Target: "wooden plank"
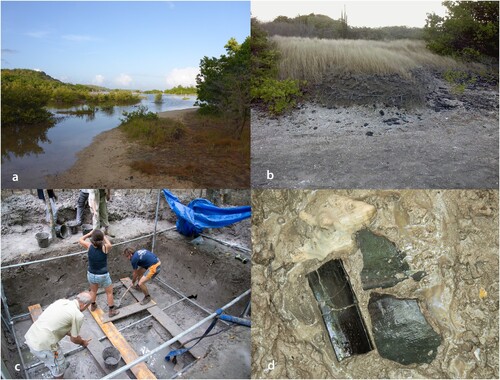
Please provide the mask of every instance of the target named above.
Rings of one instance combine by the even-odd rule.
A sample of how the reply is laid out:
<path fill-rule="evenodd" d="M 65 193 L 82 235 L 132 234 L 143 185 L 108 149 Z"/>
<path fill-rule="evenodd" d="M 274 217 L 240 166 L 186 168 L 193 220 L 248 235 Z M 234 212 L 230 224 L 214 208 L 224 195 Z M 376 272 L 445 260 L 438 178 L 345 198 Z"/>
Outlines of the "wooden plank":
<path fill-rule="evenodd" d="M 42 313 L 43 311 L 40 304 L 36 304 L 34 305 L 28 306 L 28 309 L 31 315 L 31 317 L 34 323 L 37 320 Z"/>
<path fill-rule="evenodd" d="M 130 363 L 139 357 L 130 345 L 125 339 L 112 322 L 103 323 L 102 320 L 104 313 L 99 307 L 94 312 L 90 312 L 112 344 L 118 349 L 125 363 Z M 142 362 L 131 368 L 132 373 L 136 376 L 137 379 L 157 379 L 148 368 L 144 362 Z"/>
<path fill-rule="evenodd" d="M 171 318 L 156 305 L 152 307 L 148 308 L 148 312 L 174 337 L 184 331 L 180 326 L 176 324 L 174 320 Z M 188 351 L 196 358 L 203 358 L 206 354 L 205 350 L 197 346 Z M 142 292 L 136 290 L 132 288 L 130 292 L 137 300 L 142 294 Z M 132 284 L 131 278 L 122 278 L 121 281 L 127 288 Z M 184 345 L 186 341 L 190 339 L 186 336 L 179 338 L 179 344 Z"/>
<path fill-rule="evenodd" d="M 119 314 L 116 315 L 112 317 L 110 317 L 106 313 L 102 318 L 102 322 L 105 323 L 121 319 L 154 306 L 157 305 L 155 301 L 151 300 L 148 304 L 144 305 L 141 305 L 140 302 L 135 303 L 116 310 L 119 310 Z"/>
<path fill-rule="evenodd" d="M 157 305 L 148 309 L 152 316 L 166 329 L 168 330 L 173 337 L 179 334 L 184 331 L 162 310 Z M 204 357 L 206 354 L 205 350 L 198 346 L 190 348 L 189 352 L 197 359 Z M 185 336 L 179 339 L 180 344 L 184 345 L 189 338 Z M 195 340 L 190 342 L 191 345 L 195 343 Z"/>
<path fill-rule="evenodd" d="M 85 311 L 84 313 L 86 316 L 86 322 L 83 323 L 80 332 L 80 336 L 85 339 L 92 339 L 87 346 L 87 348 L 101 368 L 106 375 L 114 371 L 106 367 L 104 360 L 102 356 L 102 353 L 105 348 L 105 346 L 99 341 L 99 337 L 95 334 L 90 324 L 93 319 L 89 320 L 88 315 L 90 312 Z M 126 372 L 123 372 L 120 376 L 124 378 L 130 378 Z"/>
<path fill-rule="evenodd" d="M 113 371 L 106 368 L 104 361 L 102 357 L 102 352 L 104 349 L 104 347 L 97 337 L 93 332 L 88 324 L 90 321 L 85 324 L 85 320 L 80 330 L 80 335 L 85 339 L 92 339 L 87 346 L 87 348 L 101 368 L 106 374 L 110 373 Z M 38 319 L 42 312 L 42 308 L 39 304 L 28 306 L 30 314 L 34 323 Z M 127 374 L 123 373 L 123 377 L 129 378 Z"/>

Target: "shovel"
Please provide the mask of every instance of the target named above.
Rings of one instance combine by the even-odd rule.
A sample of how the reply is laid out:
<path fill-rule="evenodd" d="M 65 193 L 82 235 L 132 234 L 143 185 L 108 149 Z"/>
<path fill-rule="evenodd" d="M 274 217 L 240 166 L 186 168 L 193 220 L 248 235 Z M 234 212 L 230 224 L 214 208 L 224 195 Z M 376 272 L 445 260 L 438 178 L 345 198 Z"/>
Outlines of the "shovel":
<path fill-rule="evenodd" d="M 132 284 L 131 286 L 127 288 L 126 292 L 124 293 L 116 304 L 116 308 L 119 308 L 121 306 L 121 302 L 124 297 L 129 291 L 133 286 Z"/>

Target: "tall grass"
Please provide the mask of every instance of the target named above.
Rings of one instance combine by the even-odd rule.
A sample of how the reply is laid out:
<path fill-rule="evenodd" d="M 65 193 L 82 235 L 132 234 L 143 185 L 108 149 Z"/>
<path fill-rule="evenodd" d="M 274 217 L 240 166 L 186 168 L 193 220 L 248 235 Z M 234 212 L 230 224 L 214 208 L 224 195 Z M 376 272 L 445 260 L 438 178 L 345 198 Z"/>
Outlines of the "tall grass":
<path fill-rule="evenodd" d="M 427 50 L 423 41 L 407 40 L 384 41 L 362 40 L 339 40 L 293 37 L 274 36 L 270 38 L 282 55 L 279 64 L 279 73 L 282 80 L 287 78 L 317 82 L 321 81 L 325 74 L 339 74 L 343 73 L 364 74 L 397 74 L 407 77 L 411 77 L 411 70 L 420 67 L 426 66 L 439 69 L 456 69 L 461 68 L 461 64 L 451 58 L 439 56 Z"/>

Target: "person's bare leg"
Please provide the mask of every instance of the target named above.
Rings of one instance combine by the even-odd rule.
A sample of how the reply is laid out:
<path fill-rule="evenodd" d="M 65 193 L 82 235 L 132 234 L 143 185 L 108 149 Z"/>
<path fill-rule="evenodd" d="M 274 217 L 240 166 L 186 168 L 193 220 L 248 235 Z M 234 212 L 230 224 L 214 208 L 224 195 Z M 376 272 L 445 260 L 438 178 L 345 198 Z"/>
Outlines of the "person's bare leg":
<path fill-rule="evenodd" d="M 91 307 L 91 311 L 95 311 L 97 307 L 96 301 L 96 297 L 98 288 L 98 284 L 90 284 L 90 292 L 92 299 Z"/>
<path fill-rule="evenodd" d="M 114 305 L 113 292 L 113 284 L 112 284 L 105 288 L 105 290 L 107 298 L 108 307 L 109 307 L 108 315 L 111 317 L 120 313 L 119 312 L 118 309 L 117 311 Z"/>
<path fill-rule="evenodd" d="M 140 277 L 139 286 L 141 290 L 145 296 L 141 303 L 143 305 L 148 304 L 151 299 L 148 289 L 145 283 L 149 280 L 149 279 L 144 276 Z"/>

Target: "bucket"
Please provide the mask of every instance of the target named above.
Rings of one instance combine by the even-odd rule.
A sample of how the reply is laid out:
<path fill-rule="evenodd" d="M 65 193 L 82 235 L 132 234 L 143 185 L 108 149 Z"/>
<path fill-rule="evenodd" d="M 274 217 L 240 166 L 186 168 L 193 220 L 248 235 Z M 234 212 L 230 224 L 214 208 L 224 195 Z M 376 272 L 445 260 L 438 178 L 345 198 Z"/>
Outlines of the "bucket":
<path fill-rule="evenodd" d="M 104 349 L 102 353 L 103 358 L 105 365 L 108 369 L 112 369 L 116 368 L 121 358 L 120 352 L 114 347 L 112 346 Z"/>
<path fill-rule="evenodd" d="M 69 231 L 66 225 L 64 224 L 60 225 L 57 225 L 55 226 L 56 236 L 63 239 L 67 238 L 69 235 Z"/>
<path fill-rule="evenodd" d="M 35 238 L 37 239 L 38 244 L 40 248 L 46 248 L 49 246 L 50 242 L 49 237 L 50 239 L 50 237 L 49 233 L 44 232 L 40 232 L 35 234 Z"/>
<path fill-rule="evenodd" d="M 69 228 L 72 234 L 76 234 L 78 231 L 78 225 L 77 221 L 68 221 L 66 224 Z"/>
<path fill-rule="evenodd" d="M 93 230 L 93 226 L 89 224 L 83 224 L 82 227 L 82 235 L 86 235 L 87 234 Z"/>

